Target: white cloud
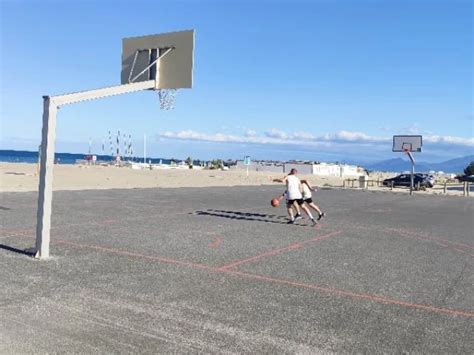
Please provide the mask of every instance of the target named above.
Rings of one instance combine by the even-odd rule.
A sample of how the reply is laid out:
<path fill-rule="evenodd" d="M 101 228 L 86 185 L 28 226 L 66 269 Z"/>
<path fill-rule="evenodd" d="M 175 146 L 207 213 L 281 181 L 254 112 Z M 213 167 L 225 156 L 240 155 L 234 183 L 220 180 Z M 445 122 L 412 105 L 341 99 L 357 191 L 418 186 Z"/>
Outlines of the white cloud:
<path fill-rule="evenodd" d="M 404 130 L 405 131 L 409 134 L 412 135 L 417 135 L 422 133 L 418 124 L 419 123 L 413 123 L 412 125 Z"/>
<path fill-rule="evenodd" d="M 294 139 L 305 141 L 311 141 L 315 139 L 315 137 L 311 134 L 307 132 L 296 132 L 291 135 L 291 137 Z"/>
<path fill-rule="evenodd" d="M 423 142 L 436 143 L 452 145 L 469 146 L 474 147 L 474 138 L 465 138 L 449 136 L 429 135 L 425 136 L 423 136 Z"/>
<path fill-rule="evenodd" d="M 392 137 L 385 137 L 371 136 L 362 132 L 356 132 L 343 130 L 332 134 L 326 134 L 319 136 L 315 136 L 307 132 L 299 132 L 289 133 L 272 128 L 259 136 L 255 130 L 247 130 L 244 135 L 234 135 L 222 133 L 212 134 L 202 133 L 190 130 L 186 130 L 178 132 L 166 132 L 158 134 L 156 138 L 162 138 L 186 140 L 216 142 L 241 143 L 245 143 L 267 145 L 283 145 L 315 147 L 331 147 L 337 145 L 370 145 L 374 147 L 391 147 Z M 474 147 L 474 138 L 466 138 L 449 136 L 427 135 L 423 137 L 424 143 L 435 144 L 438 146 L 449 146 L 469 148 Z"/>
<path fill-rule="evenodd" d="M 269 129 L 271 130 L 265 132 L 265 136 L 272 138 L 282 139 L 284 140 L 288 139 L 288 135 L 284 132 L 280 130 L 273 128 Z"/>
<path fill-rule="evenodd" d="M 333 141 L 346 142 L 361 142 L 365 143 L 370 142 L 368 143 L 386 142 L 391 140 L 391 138 L 385 137 L 378 137 L 370 136 L 364 133 L 360 132 L 354 132 L 342 130 L 338 132 L 333 136 L 329 136 L 329 140 Z M 328 140 L 328 135 L 324 137 Z"/>

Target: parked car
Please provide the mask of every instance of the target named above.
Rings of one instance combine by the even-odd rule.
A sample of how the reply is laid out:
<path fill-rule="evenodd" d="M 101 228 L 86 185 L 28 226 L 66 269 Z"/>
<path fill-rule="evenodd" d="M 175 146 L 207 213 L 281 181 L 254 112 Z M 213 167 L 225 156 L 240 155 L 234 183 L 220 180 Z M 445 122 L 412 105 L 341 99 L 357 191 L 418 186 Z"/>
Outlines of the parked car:
<path fill-rule="evenodd" d="M 436 177 L 432 175 L 424 173 L 417 173 L 414 175 L 418 175 L 425 178 L 429 181 L 431 185 L 430 187 L 433 187 L 435 185 Z"/>
<path fill-rule="evenodd" d="M 384 186 L 391 186 L 393 181 L 393 186 L 405 186 L 409 187 L 411 183 L 411 174 L 402 174 L 395 177 L 386 179 L 382 182 Z M 428 177 L 422 174 L 414 174 L 414 186 L 419 186 L 424 188 L 428 187 L 430 188 L 434 186 L 434 180 L 432 183 Z"/>
<path fill-rule="evenodd" d="M 461 175 L 463 176 L 458 176 L 454 177 L 460 182 L 464 182 L 465 181 L 470 182 L 474 182 L 474 175 Z"/>

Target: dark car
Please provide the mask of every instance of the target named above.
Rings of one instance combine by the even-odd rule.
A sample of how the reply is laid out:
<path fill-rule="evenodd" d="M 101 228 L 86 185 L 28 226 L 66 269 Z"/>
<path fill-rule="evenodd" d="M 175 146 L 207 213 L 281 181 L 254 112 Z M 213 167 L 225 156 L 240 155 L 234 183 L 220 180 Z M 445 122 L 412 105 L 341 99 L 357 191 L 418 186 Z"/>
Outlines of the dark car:
<path fill-rule="evenodd" d="M 470 182 L 474 182 L 474 175 L 463 175 L 461 176 L 456 176 L 456 179 L 460 182 L 466 182 L 464 181 Z"/>
<path fill-rule="evenodd" d="M 403 186 L 410 187 L 411 181 L 411 174 L 402 174 L 395 177 L 383 180 L 383 185 L 386 186 L 391 186 L 393 181 L 393 186 Z M 428 177 L 420 174 L 415 174 L 414 177 L 414 185 L 415 187 L 419 186 L 424 188 L 429 187 L 433 187 L 433 184 Z"/>

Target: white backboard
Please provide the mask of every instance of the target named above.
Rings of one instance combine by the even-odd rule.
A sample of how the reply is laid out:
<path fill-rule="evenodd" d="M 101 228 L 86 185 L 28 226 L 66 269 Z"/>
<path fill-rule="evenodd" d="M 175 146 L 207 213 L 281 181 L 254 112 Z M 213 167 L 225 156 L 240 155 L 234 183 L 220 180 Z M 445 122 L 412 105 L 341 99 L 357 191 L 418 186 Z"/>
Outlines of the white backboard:
<path fill-rule="evenodd" d="M 183 31 L 138 37 L 127 38 L 123 38 L 121 81 L 122 84 L 127 84 L 151 64 L 156 57 L 157 50 L 159 55 L 169 51 L 163 58 L 159 60 L 159 65 L 146 70 L 143 74 L 137 78 L 132 82 L 155 80 L 155 72 L 157 81 L 156 89 L 170 89 L 191 88 L 193 83 L 194 30 Z"/>
<path fill-rule="evenodd" d="M 405 152 L 407 151 L 412 152 L 421 152 L 422 144 L 422 135 L 394 135 L 393 138 L 393 147 L 392 152 Z"/>

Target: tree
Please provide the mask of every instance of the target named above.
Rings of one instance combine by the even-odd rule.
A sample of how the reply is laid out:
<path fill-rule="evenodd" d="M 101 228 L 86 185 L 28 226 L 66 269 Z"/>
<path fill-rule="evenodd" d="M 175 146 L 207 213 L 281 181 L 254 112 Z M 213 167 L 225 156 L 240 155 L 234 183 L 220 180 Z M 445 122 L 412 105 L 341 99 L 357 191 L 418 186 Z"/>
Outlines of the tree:
<path fill-rule="evenodd" d="M 469 176 L 470 175 L 474 175 L 474 161 L 470 161 L 472 162 L 464 169 L 464 174 Z"/>
<path fill-rule="evenodd" d="M 212 160 L 211 163 L 211 169 L 221 169 L 223 168 L 223 164 L 222 160 L 218 159 L 216 160 Z"/>
<path fill-rule="evenodd" d="M 186 164 L 191 168 L 193 165 L 193 159 L 190 157 L 188 157 L 185 161 Z"/>

